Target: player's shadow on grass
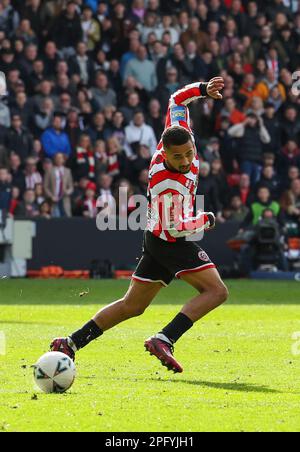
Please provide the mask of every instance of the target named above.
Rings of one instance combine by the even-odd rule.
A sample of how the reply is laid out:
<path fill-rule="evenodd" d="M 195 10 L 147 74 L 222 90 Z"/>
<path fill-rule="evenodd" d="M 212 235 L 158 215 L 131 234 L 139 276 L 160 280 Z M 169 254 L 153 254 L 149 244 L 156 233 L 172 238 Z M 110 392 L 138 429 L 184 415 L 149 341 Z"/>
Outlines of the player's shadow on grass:
<path fill-rule="evenodd" d="M 203 381 L 193 380 L 176 379 L 171 379 L 170 382 L 175 383 L 184 383 L 192 385 L 205 386 L 211 388 L 228 390 L 229 391 L 253 392 L 268 393 L 280 393 L 280 391 L 263 386 L 253 385 L 245 383 L 235 383 L 237 382 L 229 383 L 223 383 Z"/>

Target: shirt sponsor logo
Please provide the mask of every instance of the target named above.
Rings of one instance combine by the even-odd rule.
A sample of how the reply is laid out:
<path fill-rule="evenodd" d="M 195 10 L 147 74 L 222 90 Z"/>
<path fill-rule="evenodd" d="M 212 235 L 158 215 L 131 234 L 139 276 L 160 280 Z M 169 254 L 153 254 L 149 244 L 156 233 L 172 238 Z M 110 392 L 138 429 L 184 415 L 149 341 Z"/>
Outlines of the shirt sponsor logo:
<path fill-rule="evenodd" d="M 180 106 L 178 107 L 173 107 L 171 111 L 171 114 L 172 122 L 175 121 L 181 121 L 179 120 L 185 121 L 186 119 L 186 111 L 185 107 L 180 107 Z"/>

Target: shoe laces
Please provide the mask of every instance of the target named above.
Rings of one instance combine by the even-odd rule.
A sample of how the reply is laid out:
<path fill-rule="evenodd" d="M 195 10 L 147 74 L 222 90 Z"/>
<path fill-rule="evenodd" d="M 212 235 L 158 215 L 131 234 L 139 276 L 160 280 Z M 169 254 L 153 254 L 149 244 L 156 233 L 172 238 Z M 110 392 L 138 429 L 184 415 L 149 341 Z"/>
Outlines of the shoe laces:
<path fill-rule="evenodd" d="M 174 346 L 173 345 L 166 342 L 165 343 L 168 347 L 170 350 L 173 356 L 174 350 Z"/>

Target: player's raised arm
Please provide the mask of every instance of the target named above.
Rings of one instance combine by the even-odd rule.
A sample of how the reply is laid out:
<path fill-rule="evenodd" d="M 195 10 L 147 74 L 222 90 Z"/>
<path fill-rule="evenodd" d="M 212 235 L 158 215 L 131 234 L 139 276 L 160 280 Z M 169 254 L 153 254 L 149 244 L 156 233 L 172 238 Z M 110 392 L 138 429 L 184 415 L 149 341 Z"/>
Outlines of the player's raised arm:
<path fill-rule="evenodd" d="M 186 128 L 190 130 L 189 112 L 187 107 L 189 103 L 200 98 L 204 98 L 208 96 L 214 99 L 218 100 L 222 99 L 222 95 L 220 92 L 224 87 L 224 81 L 222 77 L 216 77 L 207 82 L 198 82 L 188 85 L 177 91 L 171 96 L 166 121 L 166 128 L 174 125 L 178 125 Z"/>

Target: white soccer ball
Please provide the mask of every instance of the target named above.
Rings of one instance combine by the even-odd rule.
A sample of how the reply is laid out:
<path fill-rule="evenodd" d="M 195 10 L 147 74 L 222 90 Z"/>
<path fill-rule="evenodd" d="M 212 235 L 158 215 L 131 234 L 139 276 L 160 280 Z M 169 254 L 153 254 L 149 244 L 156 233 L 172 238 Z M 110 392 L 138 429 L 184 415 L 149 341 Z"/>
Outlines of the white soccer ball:
<path fill-rule="evenodd" d="M 46 393 L 62 393 L 68 390 L 73 384 L 76 374 L 76 370 L 74 362 L 66 354 L 59 352 L 48 352 L 41 357 L 34 366 L 34 380 L 41 390 Z"/>

